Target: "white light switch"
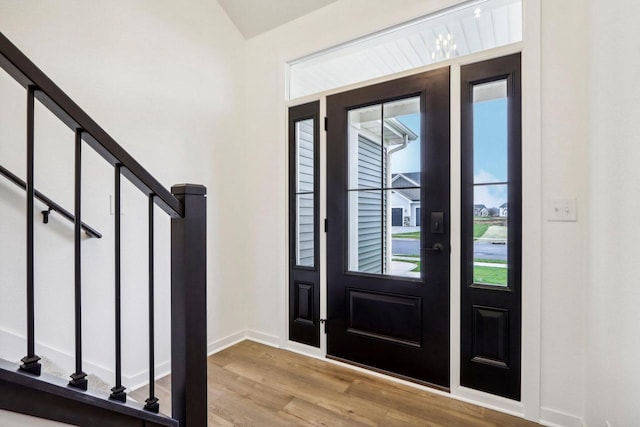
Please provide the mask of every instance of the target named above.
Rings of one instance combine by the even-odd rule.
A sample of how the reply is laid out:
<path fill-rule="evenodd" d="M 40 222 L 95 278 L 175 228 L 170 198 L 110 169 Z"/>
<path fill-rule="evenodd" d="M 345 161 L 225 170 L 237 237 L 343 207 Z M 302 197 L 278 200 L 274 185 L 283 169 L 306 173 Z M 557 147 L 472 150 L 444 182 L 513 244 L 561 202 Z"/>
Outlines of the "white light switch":
<path fill-rule="evenodd" d="M 550 210 L 548 216 L 548 221 L 564 221 L 573 222 L 577 221 L 577 206 L 576 199 L 551 199 Z"/>

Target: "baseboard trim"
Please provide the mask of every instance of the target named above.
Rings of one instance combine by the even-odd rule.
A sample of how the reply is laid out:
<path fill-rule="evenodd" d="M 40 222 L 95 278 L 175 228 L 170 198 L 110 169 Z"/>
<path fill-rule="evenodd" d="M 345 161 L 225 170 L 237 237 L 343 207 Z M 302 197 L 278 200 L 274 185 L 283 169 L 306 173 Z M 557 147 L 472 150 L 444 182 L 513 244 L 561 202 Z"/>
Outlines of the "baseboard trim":
<path fill-rule="evenodd" d="M 289 340 L 288 339 L 285 349 L 291 351 L 295 352 L 299 354 L 318 359 L 323 360 L 327 360 L 325 352 L 321 348 L 312 346 Z"/>
<path fill-rule="evenodd" d="M 524 418 L 524 407 L 522 402 L 495 395 L 481 391 L 458 385 L 451 388 L 451 396 L 459 400 L 470 403 L 490 409 L 509 414 L 520 418 Z"/>
<path fill-rule="evenodd" d="M 583 419 L 578 416 L 566 413 L 549 408 L 541 407 L 540 410 L 540 423 L 545 426 L 552 427 L 585 427 L 586 425 Z"/>
<path fill-rule="evenodd" d="M 223 350 L 236 344 L 246 339 L 247 337 L 247 330 L 242 330 L 227 336 L 214 341 L 210 342 L 207 347 L 207 356 L 211 356 L 211 355 Z"/>
<path fill-rule="evenodd" d="M 149 370 L 143 370 L 131 376 L 127 377 L 127 384 L 132 384 L 129 391 L 133 391 L 145 386 L 149 383 Z M 170 374 L 171 370 L 171 364 L 170 360 L 155 365 L 155 380 L 162 378 Z"/>
<path fill-rule="evenodd" d="M 272 335 L 253 330 L 247 328 L 246 338 L 247 338 L 253 341 L 273 347 L 280 348 L 280 341 L 279 337 Z"/>

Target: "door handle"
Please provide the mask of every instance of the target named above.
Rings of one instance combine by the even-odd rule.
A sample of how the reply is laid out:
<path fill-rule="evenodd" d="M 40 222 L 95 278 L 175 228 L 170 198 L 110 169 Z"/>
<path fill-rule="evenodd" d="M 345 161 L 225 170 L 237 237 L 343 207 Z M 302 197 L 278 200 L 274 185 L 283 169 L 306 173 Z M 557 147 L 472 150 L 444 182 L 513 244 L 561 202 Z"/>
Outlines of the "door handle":
<path fill-rule="evenodd" d="M 440 243 L 436 243 L 430 248 L 423 248 L 424 251 L 429 252 L 436 253 L 440 253 L 444 251 L 444 246 Z"/>

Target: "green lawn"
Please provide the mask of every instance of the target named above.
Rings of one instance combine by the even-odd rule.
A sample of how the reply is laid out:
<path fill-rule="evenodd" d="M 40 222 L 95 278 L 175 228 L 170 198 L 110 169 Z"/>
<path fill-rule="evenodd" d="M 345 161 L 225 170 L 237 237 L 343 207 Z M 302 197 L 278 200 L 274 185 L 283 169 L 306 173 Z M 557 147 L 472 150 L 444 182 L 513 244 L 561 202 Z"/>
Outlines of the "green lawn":
<path fill-rule="evenodd" d="M 476 239 L 482 237 L 490 226 L 490 224 L 484 223 L 480 223 L 474 222 L 473 228 L 474 238 Z"/>
<path fill-rule="evenodd" d="M 474 262 L 490 263 L 495 264 L 507 264 L 507 261 L 505 260 L 487 259 L 474 259 Z"/>
<path fill-rule="evenodd" d="M 420 239 L 420 232 L 418 231 L 416 232 L 411 232 L 401 233 L 397 233 L 392 235 L 393 238 L 405 238 L 416 239 Z"/>
<path fill-rule="evenodd" d="M 474 266 L 474 283 L 483 284 L 490 284 L 494 285 L 507 286 L 507 281 L 508 269 L 499 267 Z"/>

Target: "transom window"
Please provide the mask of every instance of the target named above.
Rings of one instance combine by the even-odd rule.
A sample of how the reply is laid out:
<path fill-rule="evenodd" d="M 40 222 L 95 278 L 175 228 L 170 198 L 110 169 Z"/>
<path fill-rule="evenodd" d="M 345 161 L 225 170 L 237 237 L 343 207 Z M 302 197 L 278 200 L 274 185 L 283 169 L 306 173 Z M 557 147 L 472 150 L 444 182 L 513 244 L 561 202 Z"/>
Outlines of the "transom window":
<path fill-rule="evenodd" d="M 384 76 L 421 67 L 454 58 L 522 41 L 522 0 L 472 0 L 363 37 L 289 62 L 289 100 Z"/>

